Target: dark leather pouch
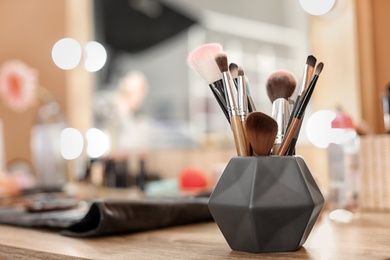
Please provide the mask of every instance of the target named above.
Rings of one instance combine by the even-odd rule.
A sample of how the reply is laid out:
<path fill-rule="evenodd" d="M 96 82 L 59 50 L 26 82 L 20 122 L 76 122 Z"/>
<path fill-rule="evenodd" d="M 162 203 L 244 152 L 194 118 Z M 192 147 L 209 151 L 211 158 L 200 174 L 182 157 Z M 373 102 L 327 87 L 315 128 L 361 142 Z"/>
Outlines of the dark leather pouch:
<path fill-rule="evenodd" d="M 5 212 L 0 212 L 0 223 L 21 226 L 59 229 L 61 234 L 66 236 L 81 237 L 93 237 L 136 232 L 173 226 L 213 220 L 208 208 L 208 197 L 178 197 L 174 198 L 136 199 L 126 199 L 120 200 L 106 199 L 94 201 L 87 210 L 83 210 L 75 209 L 63 211 L 41 212 L 34 213 L 17 210 Z"/>
<path fill-rule="evenodd" d="M 94 202 L 85 217 L 78 222 L 61 231 L 62 234 L 67 236 L 86 237 L 98 236 L 122 233 L 136 232 L 167 227 L 172 226 L 212 220 L 212 217 L 208 209 L 208 198 L 197 198 L 192 198 L 153 199 L 133 200 L 103 200 Z"/>

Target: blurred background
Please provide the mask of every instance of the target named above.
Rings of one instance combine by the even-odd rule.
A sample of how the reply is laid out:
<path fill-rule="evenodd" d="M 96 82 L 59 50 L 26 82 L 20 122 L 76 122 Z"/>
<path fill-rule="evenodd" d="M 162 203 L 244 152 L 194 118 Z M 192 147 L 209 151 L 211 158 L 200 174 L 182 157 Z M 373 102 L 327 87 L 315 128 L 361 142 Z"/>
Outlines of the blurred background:
<path fill-rule="evenodd" d="M 169 0 L 59 0 L 55 1 L 43 0 L 0 0 L 0 65 L 5 78 L 0 84 L 9 85 L 9 89 L 1 90 L 0 115 L 1 124 L 0 155 L 3 177 L 12 174 L 24 176 L 22 187 L 57 187 L 69 182 L 89 182 L 96 186 L 119 188 L 138 186 L 145 190 L 145 184 L 154 180 L 168 180 L 193 176 L 191 180 L 165 184 L 158 187 L 148 186 L 149 191 L 170 189 L 213 186 L 224 166 L 235 153 L 230 127 L 219 108 L 205 81 L 187 65 L 187 55 L 195 48 L 206 43 L 217 42 L 222 44 L 231 61 L 242 65 L 249 80 L 252 95 L 258 110 L 271 114 L 271 103 L 266 94 L 265 83 L 269 74 L 278 69 L 289 70 L 295 74 L 300 84 L 307 55 L 312 54 L 326 64 L 304 120 L 320 110 L 344 111 L 354 123 L 352 128 L 361 135 L 379 135 L 386 134 L 382 97 L 387 91 L 390 52 L 388 48 L 390 39 L 387 32 L 389 1 L 341 0 L 331 1 L 331 8 L 322 14 L 311 14 L 302 7 L 305 1 L 291 0 L 215 0 L 211 1 Z M 296 153 L 303 156 L 320 186 L 324 188 L 329 187 L 329 150 L 316 146 L 306 131 L 302 131 Z M 13 77 L 7 79 L 7 69 L 21 77 L 19 84 Z M 23 91 L 23 83 L 30 90 Z M 18 94 L 24 97 L 17 101 Z"/>

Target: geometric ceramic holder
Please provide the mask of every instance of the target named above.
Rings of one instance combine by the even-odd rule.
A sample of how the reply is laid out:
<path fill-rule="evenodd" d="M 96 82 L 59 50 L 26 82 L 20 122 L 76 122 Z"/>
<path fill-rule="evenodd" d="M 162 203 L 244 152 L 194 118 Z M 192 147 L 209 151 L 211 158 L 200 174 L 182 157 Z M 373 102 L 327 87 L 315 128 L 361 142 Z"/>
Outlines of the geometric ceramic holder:
<path fill-rule="evenodd" d="M 298 249 L 304 244 L 314 225 L 324 204 L 324 198 L 303 159 L 298 156 L 248 156 L 231 158 L 210 197 L 208 205 L 210 212 L 231 249 L 253 253 L 274 252 L 294 251 Z"/>

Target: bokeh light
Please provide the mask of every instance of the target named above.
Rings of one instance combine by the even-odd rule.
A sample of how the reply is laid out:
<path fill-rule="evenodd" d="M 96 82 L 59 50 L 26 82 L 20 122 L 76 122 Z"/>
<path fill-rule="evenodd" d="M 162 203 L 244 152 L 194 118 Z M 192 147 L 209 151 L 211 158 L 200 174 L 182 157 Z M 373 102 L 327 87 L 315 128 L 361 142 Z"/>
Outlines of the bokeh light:
<path fill-rule="evenodd" d="M 106 50 L 103 45 L 95 41 L 91 41 L 87 43 L 85 47 L 86 57 L 84 62 L 84 66 L 87 71 L 91 72 L 95 72 L 99 70 L 105 65 L 107 58 L 107 54 Z"/>
<path fill-rule="evenodd" d="M 66 128 L 61 132 L 60 143 L 61 155 L 62 155 L 64 159 L 69 160 L 75 159 L 80 156 L 83 150 L 84 144 L 83 136 L 80 131 L 74 128 Z"/>
<path fill-rule="evenodd" d="M 64 38 L 62 39 L 61 39 L 55 43 L 52 49 L 52 58 L 55 64 L 60 68 L 65 70 L 69 70 L 75 68 L 80 62 L 82 54 L 82 50 L 81 46 L 77 40 L 70 38 Z"/>
<path fill-rule="evenodd" d="M 100 157 L 108 152 L 110 145 L 109 139 L 107 135 L 102 131 L 96 128 L 90 128 L 86 133 L 87 145 L 87 149 L 86 149 L 88 156 L 92 158 L 96 158 Z"/>
<path fill-rule="evenodd" d="M 306 126 L 306 133 L 309 140 L 312 144 L 320 148 L 327 148 L 332 138 L 332 132 L 331 123 L 336 117 L 336 113 L 332 111 L 326 110 L 321 110 L 314 113 L 308 118 Z"/>
<path fill-rule="evenodd" d="M 336 0 L 299 0 L 301 6 L 306 12 L 310 14 L 320 16 L 318 15 L 323 15 L 327 13 L 332 9 L 334 5 Z"/>

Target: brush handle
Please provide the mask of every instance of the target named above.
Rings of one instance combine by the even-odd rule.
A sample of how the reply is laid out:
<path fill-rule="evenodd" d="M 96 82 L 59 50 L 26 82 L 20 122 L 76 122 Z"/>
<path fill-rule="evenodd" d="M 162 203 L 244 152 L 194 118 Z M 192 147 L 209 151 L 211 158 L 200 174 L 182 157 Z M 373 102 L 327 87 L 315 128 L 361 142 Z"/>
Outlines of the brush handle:
<path fill-rule="evenodd" d="M 224 99 L 224 94 L 222 94 L 213 84 L 209 84 L 210 88 L 222 111 L 227 119 L 230 125 L 230 119 L 227 107 L 225 97 Z"/>
<path fill-rule="evenodd" d="M 239 156 L 245 156 L 249 155 L 249 148 L 247 148 L 245 136 L 242 122 L 239 115 L 238 115 L 230 117 L 230 119 L 231 125 L 234 138 L 235 145 L 238 157 Z"/>
<path fill-rule="evenodd" d="M 290 126 L 287 131 L 282 143 L 277 154 L 278 155 L 282 156 L 286 154 L 287 150 L 290 145 L 296 131 L 301 121 L 302 120 L 298 118 L 294 118 Z"/>
<path fill-rule="evenodd" d="M 292 111 L 290 115 L 289 120 L 286 127 L 286 132 L 289 129 L 291 124 L 293 120 L 296 116 L 300 105 L 301 99 L 301 95 L 298 95 L 296 98 Z"/>
<path fill-rule="evenodd" d="M 246 124 L 245 123 L 246 121 L 244 120 L 243 122 L 241 119 L 241 122 L 243 130 L 244 139 L 246 152 L 246 156 L 250 156 L 252 154 L 251 147 L 249 140 L 247 136 Z"/>
<path fill-rule="evenodd" d="M 312 79 L 309 86 L 305 91 L 303 95 L 302 100 L 299 105 L 298 112 L 297 110 L 296 116 L 298 119 L 302 119 L 305 112 L 307 106 L 311 97 L 317 82 L 319 75 L 317 74 L 315 74 Z"/>
<path fill-rule="evenodd" d="M 245 81 L 244 77 L 239 75 L 237 79 L 238 83 L 237 81 L 238 86 L 237 87 L 237 94 L 238 110 L 241 117 L 241 121 L 245 121 L 245 119 L 248 114 L 248 103 L 247 94 L 246 90 Z"/>
<path fill-rule="evenodd" d="M 295 147 L 298 140 L 299 135 L 302 124 L 303 118 L 302 118 L 300 123 L 297 128 L 293 136 L 293 139 L 292 139 L 287 151 L 287 155 L 294 155 L 295 153 Z"/>
<path fill-rule="evenodd" d="M 278 152 L 280 148 L 281 144 L 274 144 L 272 150 L 272 154 L 275 154 L 273 155 L 278 154 Z"/>
<path fill-rule="evenodd" d="M 251 96 L 250 95 L 249 87 L 246 82 L 245 85 L 246 91 L 247 101 L 246 99 L 248 114 L 256 111 L 256 108 L 253 100 Z M 238 91 L 238 79 L 236 78 L 234 78 L 233 81 L 236 88 Z"/>
<path fill-rule="evenodd" d="M 248 95 L 247 97 L 248 99 L 248 110 L 249 114 L 250 112 L 254 112 L 257 111 L 253 100 L 251 96 Z"/>

